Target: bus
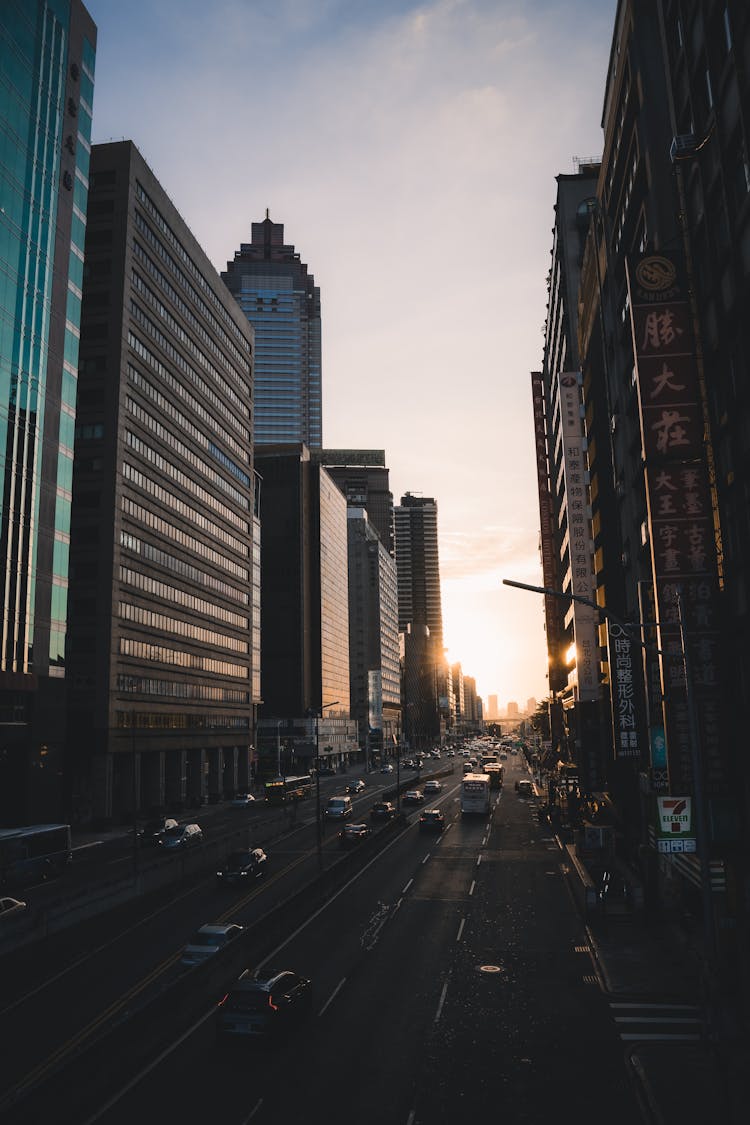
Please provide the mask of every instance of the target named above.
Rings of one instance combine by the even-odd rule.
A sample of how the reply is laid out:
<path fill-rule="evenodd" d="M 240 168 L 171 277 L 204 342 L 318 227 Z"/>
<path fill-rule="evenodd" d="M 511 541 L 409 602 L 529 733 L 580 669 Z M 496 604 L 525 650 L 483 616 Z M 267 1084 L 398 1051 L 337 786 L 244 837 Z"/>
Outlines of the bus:
<path fill-rule="evenodd" d="M 0 887 L 18 887 L 35 883 L 61 874 L 72 860 L 71 828 L 67 823 L 29 826 L 0 830 Z"/>
<path fill-rule="evenodd" d="M 310 775 L 278 777 L 265 782 L 265 799 L 268 804 L 283 804 L 290 801 L 299 801 L 311 795 L 312 789 L 312 780 Z"/>
<path fill-rule="evenodd" d="M 490 804 L 490 777 L 485 773 L 470 773 L 464 775 L 461 790 L 461 813 L 470 813 L 486 814 L 489 810 Z"/>
<path fill-rule="evenodd" d="M 504 780 L 504 765 L 500 762 L 489 762 L 482 770 L 490 777 L 490 789 L 502 789 Z"/>

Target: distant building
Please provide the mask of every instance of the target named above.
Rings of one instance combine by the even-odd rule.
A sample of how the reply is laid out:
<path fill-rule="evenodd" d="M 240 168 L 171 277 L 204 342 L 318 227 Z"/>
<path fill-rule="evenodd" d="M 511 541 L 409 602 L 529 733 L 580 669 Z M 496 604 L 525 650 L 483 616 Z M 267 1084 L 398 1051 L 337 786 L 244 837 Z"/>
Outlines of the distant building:
<path fill-rule="evenodd" d="M 310 450 L 320 449 L 322 442 L 322 379 L 320 290 L 293 245 L 284 243 L 284 225 L 270 221 L 267 213 L 264 221 L 251 224 L 251 243 L 243 243 L 221 276 L 255 330 L 255 375 L 254 438 L 256 446 L 304 442 Z"/>
<path fill-rule="evenodd" d="M 488 697 L 487 718 L 490 720 L 496 720 L 499 716 L 498 701 L 498 694 L 490 694 Z"/>
<path fill-rule="evenodd" d="M 260 715 L 258 744 L 263 772 L 275 771 L 278 731 L 284 732 L 287 753 L 309 768 L 319 746 L 322 755 L 339 762 L 347 760 L 358 747 L 356 723 L 350 720 L 350 694 L 347 502 L 324 468 L 312 462 L 306 445 L 298 444 L 257 449 L 255 466 L 261 480 L 262 568 L 263 575 L 261 653 L 263 703 Z"/>
<path fill-rule="evenodd" d="M 508 702 L 506 714 L 509 720 L 515 719 L 519 717 L 519 707 L 517 702 Z"/>
<path fill-rule="evenodd" d="M 80 355 L 72 513 L 69 652 L 70 733 L 67 773 L 71 811 L 77 820 L 116 821 L 142 810 L 183 807 L 248 788 L 254 712 L 259 696 L 258 570 L 254 563 L 257 500 L 252 457 L 252 331 L 186 224 L 132 142 L 92 147 Z"/>
<path fill-rule="evenodd" d="M 389 472 L 385 460 L 385 450 L 324 449 L 310 454 L 312 460 L 324 465 L 328 473 L 344 494 L 350 507 L 366 509 L 369 524 L 373 527 L 389 554 L 394 554 L 393 526 L 394 516 L 393 496 L 389 486 Z"/>
<path fill-rule="evenodd" d="M 3 456 L 0 531 L 2 629 L 0 633 L 0 825 L 61 819 L 65 724 L 66 646 L 73 455 L 79 357 L 79 337 L 97 29 L 80 0 L 6 0 L 0 7 L 3 167 L 0 219 L 0 314 L 3 322 L 0 337 L 0 448 Z"/>
<path fill-rule="evenodd" d="M 364 509 L 348 506 L 349 644 L 351 715 L 358 723 L 360 746 L 366 748 L 369 756 L 386 752 L 397 743 L 401 725 L 400 674 L 396 564 L 371 524 Z"/>
<path fill-rule="evenodd" d="M 533 697 L 528 697 L 526 705 L 526 713 L 530 715 L 534 714 L 537 708 L 537 700 Z"/>

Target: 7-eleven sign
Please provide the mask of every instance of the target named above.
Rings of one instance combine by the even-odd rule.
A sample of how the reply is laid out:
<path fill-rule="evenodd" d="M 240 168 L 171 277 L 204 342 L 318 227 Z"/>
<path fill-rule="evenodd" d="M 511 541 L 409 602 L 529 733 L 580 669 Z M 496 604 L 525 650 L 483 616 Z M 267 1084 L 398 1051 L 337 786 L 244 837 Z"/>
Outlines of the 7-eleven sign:
<path fill-rule="evenodd" d="M 692 836 L 692 799 L 688 797 L 665 797 L 657 797 L 658 813 L 658 832 L 661 837 L 688 836 Z"/>

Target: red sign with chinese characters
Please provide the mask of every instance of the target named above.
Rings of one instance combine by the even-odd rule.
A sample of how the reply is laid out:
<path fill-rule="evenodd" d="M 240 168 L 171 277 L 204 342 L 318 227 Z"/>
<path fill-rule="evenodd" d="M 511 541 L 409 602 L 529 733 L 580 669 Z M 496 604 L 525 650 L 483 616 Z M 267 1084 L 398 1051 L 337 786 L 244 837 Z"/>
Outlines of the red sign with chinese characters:
<path fill-rule="evenodd" d="M 718 578 L 712 506 L 704 442 L 704 422 L 689 303 L 675 261 L 662 255 L 648 255 L 629 263 L 628 278 L 649 521 L 653 579 L 660 625 L 659 638 L 662 653 L 662 675 L 670 786 L 672 792 L 690 791 L 693 773 L 684 670 L 676 604 L 676 591 L 681 588 L 692 675 L 690 685 L 698 714 L 706 789 L 714 794 L 726 791 L 727 781 L 719 740 Z"/>

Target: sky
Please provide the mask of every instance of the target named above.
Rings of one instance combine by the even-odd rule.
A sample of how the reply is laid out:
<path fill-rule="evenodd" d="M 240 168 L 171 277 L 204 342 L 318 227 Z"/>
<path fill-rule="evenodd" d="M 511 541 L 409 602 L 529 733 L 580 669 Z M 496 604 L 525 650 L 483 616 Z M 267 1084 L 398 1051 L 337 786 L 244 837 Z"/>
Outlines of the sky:
<path fill-rule="evenodd" d="M 574 161 L 602 155 L 601 111 L 617 0 L 211 0 L 85 0 L 98 29 L 93 141 L 132 139 L 219 272 L 267 211 L 313 273 L 321 292 L 323 365 L 323 445 L 385 450 L 395 502 L 407 491 L 437 500 L 444 632 L 449 657 L 476 678 L 479 695 L 498 694 L 500 705 L 548 697 L 543 597 L 502 586 L 503 577 L 541 585 L 536 467 L 529 372 L 541 368 L 557 174 L 575 172 Z"/>

